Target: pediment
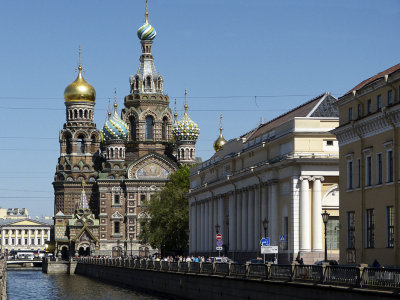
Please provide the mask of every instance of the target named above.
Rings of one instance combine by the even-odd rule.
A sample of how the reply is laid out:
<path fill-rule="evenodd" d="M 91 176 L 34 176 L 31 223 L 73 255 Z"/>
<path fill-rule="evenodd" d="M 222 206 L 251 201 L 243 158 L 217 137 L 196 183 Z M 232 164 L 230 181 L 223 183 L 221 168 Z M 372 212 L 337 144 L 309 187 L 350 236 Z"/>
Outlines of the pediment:
<path fill-rule="evenodd" d="M 43 224 L 43 223 L 30 220 L 24 220 L 22 221 L 17 221 L 9 224 L 7 225 L 20 226 L 42 226 L 46 224 Z"/>
<path fill-rule="evenodd" d="M 123 219 L 123 216 L 120 212 L 116 211 L 113 215 L 112 213 L 111 219 Z"/>
<path fill-rule="evenodd" d="M 131 165 L 128 169 L 128 179 L 153 180 L 166 180 L 170 174 L 175 171 L 176 167 L 166 159 L 154 154 L 151 154 L 144 157 Z"/>

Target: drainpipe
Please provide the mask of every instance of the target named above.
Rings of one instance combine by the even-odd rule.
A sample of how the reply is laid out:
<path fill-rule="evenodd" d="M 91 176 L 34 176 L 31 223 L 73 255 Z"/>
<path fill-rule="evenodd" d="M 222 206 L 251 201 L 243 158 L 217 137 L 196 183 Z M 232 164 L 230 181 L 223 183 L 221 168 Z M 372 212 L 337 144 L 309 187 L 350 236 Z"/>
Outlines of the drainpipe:
<path fill-rule="evenodd" d="M 227 179 L 232 186 L 234 187 L 233 196 L 233 210 L 234 216 L 233 214 L 232 219 L 234 219 L 237 211 L 237 188 L 236 184 L 232 182 L 231 177 L 231 175 L 229 175 L 228 174 Z M 232 250 L 232 258 L 234 261 L 236 252 L 237 247 L 236 246 L 238 242 L 236 236 L 235 238 L 235 245 L 232 245 L 233 246 L 234 246 Z M 230 222 L 229 226 L 231 226 L 235 225 L 236 228 L 236 221 L 234 224 L 230 224 L 233 222 Z M 228 248 L 230 248 L 231 247 L 231 241 L 229 241 Z M 233 228 L 233 232 L 236 232 L 236 230 L 237 229 Z M 228 230 L 229 232 L 229 227 Z M 230 237 L 231 239 L 231 236 Z"/>
<path fill-rule="evenodd" d="M 389 125 L 393 127 L 392 133 L 393 131 L 393 162 L 394 166 L 393 170 L 394 190 L 394 209 L 395 213 L 394 222 L 395 222 L 394 227 L 395 228 L 394 233 L 394 248 L 395 266 L 398 266 L 399 261 L 398 252 L 399 238 L 399 234 L 397 229 L 399 228 L 398 213 L 399 204 L 398 201 L 398 171 L 399 173 L 398 166 L 399 162 L 398 161 L 398 154 L 397 152 L 398 148 L 397 143 L 398 145 L 397 138 L 397 128 L 394 123 L 391 115 L 387 112 L 385 106 L 382 110 L 385 119 Z"/>

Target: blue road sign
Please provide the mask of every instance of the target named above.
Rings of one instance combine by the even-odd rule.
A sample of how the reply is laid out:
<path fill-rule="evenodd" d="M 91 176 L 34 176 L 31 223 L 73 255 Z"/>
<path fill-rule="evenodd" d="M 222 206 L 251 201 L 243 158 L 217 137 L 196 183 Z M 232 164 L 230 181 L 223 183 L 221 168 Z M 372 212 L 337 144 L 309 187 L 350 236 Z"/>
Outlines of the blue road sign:
<path fill-rule="evenodd" d="M 282 242 L 286 241 L 286 239 L 285 235 L 280 235 L 280 241 Z"/>
<path fill-rule="evenodd" d="M 269 246 L 270 244 L 270 238 L 268 237 L 264 238 L 263 237 L 260 241 L 261 246 Z"/>
<path fill-rule="evenodd" d="M 216 243 L 216 244 L 218 247 L 222 247 L 222 243 L 223 245 L 222 241 L 218 240 Z"/>

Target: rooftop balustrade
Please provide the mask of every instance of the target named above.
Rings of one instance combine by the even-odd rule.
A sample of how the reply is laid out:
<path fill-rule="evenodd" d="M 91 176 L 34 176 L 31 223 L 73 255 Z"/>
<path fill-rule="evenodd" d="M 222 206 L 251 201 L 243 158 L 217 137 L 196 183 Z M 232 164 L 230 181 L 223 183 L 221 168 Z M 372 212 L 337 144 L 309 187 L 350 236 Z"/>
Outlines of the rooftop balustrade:
<path fill-rule="evenodd" d="M 132 259 L 114 258 L 80 258 L 77 264 L 89 264 L 124 268 L 141 269 L 162 272 L 172 272 L 179 273 L 214 275 L 235 278 L 263 280 L 272 280 L 316 283 L 343 286 L 388 289 L 400 289 L 400 269 L 371 268 L 364 266 L 356 266 L 304 265 L 294 264 L 290 265 L 260 264 L 211 263 L 207 262 L 200 263 L 194 262 L 173 262 Z"/>

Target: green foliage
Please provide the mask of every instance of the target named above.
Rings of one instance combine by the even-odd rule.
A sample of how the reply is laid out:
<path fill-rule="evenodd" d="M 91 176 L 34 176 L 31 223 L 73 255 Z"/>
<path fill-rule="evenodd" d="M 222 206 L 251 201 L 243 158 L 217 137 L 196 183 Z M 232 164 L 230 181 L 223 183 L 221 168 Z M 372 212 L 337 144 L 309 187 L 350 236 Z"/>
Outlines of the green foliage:
<path fill-rule="evenodd" d="M 143 244 L 149 244 L 154 248 L 162 249 L 163 253 L 168 252 L 179 252 L 186 248 L 188 244 L 188 239 L 187 234 L 189 219 L 188 200 L 185 196 L 189 189 L 189 183 L 190 167 L 183 165 L 174 173 L 170 175 L 168 183 L 163 187 L 161 191 L 155 194 L 147 203 L 150 219 L 141 221 L 142 228 L 142 232 L 140 236 L 140 242 Z"/>

